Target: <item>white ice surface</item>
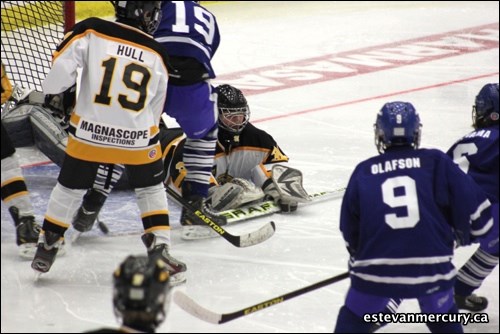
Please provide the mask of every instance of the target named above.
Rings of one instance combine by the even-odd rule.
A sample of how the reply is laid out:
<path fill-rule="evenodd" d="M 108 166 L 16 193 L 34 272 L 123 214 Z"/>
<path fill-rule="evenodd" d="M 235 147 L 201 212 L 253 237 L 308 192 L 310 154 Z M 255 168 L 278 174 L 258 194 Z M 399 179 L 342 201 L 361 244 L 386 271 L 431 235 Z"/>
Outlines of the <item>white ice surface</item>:
<path fill-rule="evenodd" d="M 309 59 L 369 48 L 373 51 L 386 44 L 397 45 L 411 39 L 423 41 L 430 36 L 441 35 L 496 23 L 496 47 L 475 52 L 458 53 L 439 59 L 390 68 L 343 78 L 330 77 L 322 81 L 256 94 L 246 90 L 255 125 L 270 132 L 291 159 L 290 164 L 303 171 L 305 188 L 310 192 L 332 189 L 345 185 L 355 165 L 362 160 L 376 154 L 372 126 L 377 112 L 385 102 L 393 100 L 411 101 L 420 113 L 423 124 L 422 146 L 446 150 L 456 139 L 470 131 L 470 113 L 475 95 L 486 82 L 498 82 L 499 59 L 498 44 L 499 1 L 485 2 L 357 2 L 270 2 L 213 2 L 206 6 L 217 16 L 222 37 L 221 45 L 213 61 L 215 70 L 221 78 L 228 78 L 235 72 L 257 74 L 260 67 L 278 69 L 285 63 L 297 63 Z M 217 312 L 232 312 L 344 272 L 347 267 L 347 253 L 338 229 L 340 199 L 302 208 L 296 214 L 272 216 L 278 229 L 271 239 L 257 246 L 240 249 L 221 239 L 187 242 L 180 239 L 179 208 L 171 203 L 172 254 L 188 264 L 187 283 L 179 288 L 205 307 Z M 1 332 L 78 332 L 104 326 L 117 326 L 112 309 L 111 272 L 127 255 L 145 253 L 140 239 L 141 225 L 132 192 L 121 192 L 113 195 L 102 211 L 102 219 L 110 226 L 111 234 L 105 237 L 96 230 L 83 237 L 56 261 L 52 269 L 35 284 L 29 262 L 18 259 L 14 228 L 4 203 L 2 207 L 1 244 Z M 349 283 L 346 280 L 223 325 L 210 325 L 189 315 L 174 304 L 158 332 L 208 332 L 212 333 L 275 332 L 332 332 Z M 24 168 L 32 194 L 38 221 L 42 220 L 49 194 L 57 175 L 55 167 Z M 477 291 L 490 299 L 488 324 L 472 324 L 465 327 L 466 332 L 499 333 L 498 267 Z M 380 332 L 429 332 L 424 324 L 390 324 Z M 30 148 L 18 150 L 24 165 L 47 160 Z M 255 229 L 272 218 L 264 218 L 228 228 L 234 234 Z M 455 264 L 460 267 L 475 250 L 474 246 L 457 250 Z M 419 312 L 416 302 L 408 301 L 402 305 L 400 312 Z"/>

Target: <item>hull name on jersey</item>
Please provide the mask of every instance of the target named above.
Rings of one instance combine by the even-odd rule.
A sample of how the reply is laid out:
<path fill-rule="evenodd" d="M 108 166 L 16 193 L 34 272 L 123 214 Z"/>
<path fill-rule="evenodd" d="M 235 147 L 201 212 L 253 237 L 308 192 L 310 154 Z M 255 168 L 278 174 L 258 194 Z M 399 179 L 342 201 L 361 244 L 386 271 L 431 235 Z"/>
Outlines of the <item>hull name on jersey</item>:
<path fill-rule="evenodd" d="M 119 127 L 118 126 L 104 125 L 101 123 L 95 123 L 80 118 L 76 133 L 76 137 L 84 139 L 99 144 L 124 147 L 132 147 L 136 148 L 141 147 L 147 147 L 149 143 L 149 128 L 139 129 L 134 129 Z"/>
<path fill-rule="evenodd" d="M 490 130 L 486 130 L 482 129 L 484 130 L 473 131 L 475 132 L 469 133 L 469 134 L 464 137 L 466 138 L 472 138 L 476 137 L 489 138 L 491 134 L 491 132 Z"/>
<path fill-rule="evenodd" d="M 143 56 L 143 52 L 131 47 L 122 45 L 118 45 L 117 48 L 116 54 L 119 56 L 123 56 L 128 57 L 141 62 L 144 62 L 144 59 L 141 57 Z"/>
<path fill-rule="evenodd" d="M 154 55 L 150 53 L 143 50 L 126 45 L 115 43 L 113 43 L 107 47 L 108 54 L 116 56 L 121 58 L 125 58 L 141 62 L 148 66 L 152 67 L 152 65 L 154 62 Z"/>
<path fill-rule="evenodd" d="M 401 159 L 394 159 L 379 163 L 371 165 L 371 173 L 375 175 L 376 174 L 380 174 L 400 169 L 419 168 L 421 167 L 420 158 L 416 157 L 411 158 Z"/>

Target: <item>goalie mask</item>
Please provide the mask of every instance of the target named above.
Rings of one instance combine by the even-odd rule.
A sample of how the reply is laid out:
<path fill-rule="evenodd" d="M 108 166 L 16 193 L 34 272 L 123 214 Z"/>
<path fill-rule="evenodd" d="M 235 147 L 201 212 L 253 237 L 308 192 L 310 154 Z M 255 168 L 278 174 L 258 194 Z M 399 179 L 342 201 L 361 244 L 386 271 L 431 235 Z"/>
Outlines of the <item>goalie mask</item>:
<path fill-rule="evenodd" d="M 421 125 L 419 116 L 414 107 L 410 102 L 394 102 L 386 103 L 378 113 L 374 126 L 375 134 L 375 144 L 380 154 L 384 153 L 387 148 L 395 146 L 410 146 L 416 149 L 419 147 L 421 135 Z"/>
<path fill-rule="evenodd" d="M 113 275 L 114 283 L 114 289 L 113 302 L 115 315 L 122 320 L 123 324 L 130 327 L 147 331 L 154 331 L 155 328 L 162 323 L 165 318 L 165 304 L 168 303 L 168 296 L 170 295 L 169 280 L 169 273 L 165 263 L 159 259 L 155 262 L 150 262 L 147 256 L 129 256 L 125 260 L 115 271 Z"/>
<path fill-rule="evenodd" d="M 475 129 L 487 127 L 499 123 L 499 83 L 491 83 L 485 85 L 480 91 L 476 97 L 475 104 L 472 109 L 472 117 L 473 125 Z"/>
<path fill-rule="evenodd" d="M 161 5 L 163 1 L 110 1 L 114 4 L 117 22 L 127 24 L 138 28 L 147 33 L 152 35 L 157 29 L 160 23 L 162 16 Z"/>
<path fill-rule="evenodd" d="M 224 84 L 214 88 L 218 95 L 218 103 L 217 103 L 219 115 L 219 126 L 224 129 L 234 134 L 240 134 L 249 121 L 250 115 L 250 110 L 246 99 L 240 90 L 232 86 Z"/>

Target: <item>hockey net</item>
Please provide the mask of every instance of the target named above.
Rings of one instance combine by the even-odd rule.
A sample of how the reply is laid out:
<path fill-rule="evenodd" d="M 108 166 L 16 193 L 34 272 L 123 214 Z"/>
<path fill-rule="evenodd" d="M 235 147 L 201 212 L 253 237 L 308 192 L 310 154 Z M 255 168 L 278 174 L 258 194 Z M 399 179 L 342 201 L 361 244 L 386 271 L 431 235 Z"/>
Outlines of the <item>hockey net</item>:
<path fill-rule="evenodd" d="M 75 9 L 74 1 L 1 1 L 1 59 L 6 69 L 7 74 L 11 80 L 12 85 L 23 90 L 35 90 L 42 91 L 41 84 L 51 68 L 52 55 L 58 44 L 62 41 L 64 34 L 72 28 L 75 22 Z"/>

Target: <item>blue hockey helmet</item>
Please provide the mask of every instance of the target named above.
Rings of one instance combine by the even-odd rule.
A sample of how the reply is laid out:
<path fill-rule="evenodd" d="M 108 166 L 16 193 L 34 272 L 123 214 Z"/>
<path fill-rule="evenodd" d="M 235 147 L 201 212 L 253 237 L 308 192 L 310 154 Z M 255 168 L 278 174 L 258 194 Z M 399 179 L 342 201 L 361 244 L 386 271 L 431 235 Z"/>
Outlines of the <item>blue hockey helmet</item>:
<path fill-rule="evenodd" d="M 162 1 L 112 1 L 115 8 L 116 17 L 118 22 L 134 26 L 151 35 L 156 31 L 160 23 L 162 17 L 162 13 L 161 9 Z"/>
<path fill-rule="evenodd" d="M 384 153 L 387 148 L 395 146 L 410 146 L 416 149 L 420 146 L 421 128 L 420 118 L 414 107 L 411 103 L 398 101 L 386 103 L 378 113 L 374 126 L 375 134 L 375 145 L 380 153 Z"/>
<path fill-rule="evenodd" d="M 113 302 L 115 315 L 122 320 L 123 324 L 135 328 L 139 327 L 148 331 L 153 331 L 165 318 L 165 304 L 168 304 L 170 289 L 168 285 L 169 281 L 169 272 L 165 263 L 161 260 L 151 261 L 147 256 L 128 256 L 113 273 L 114 285 Z"/>
<path fill-rule="evenodd" d="M 482 128 L 490 126 L 499 123 L 499 83 L 489 83 L 484 86 L 479 92 L 475 99 L 475 104 L 472 109 L 472 116 L 473 124 L 474 128 Z"/>
<path fill-rule="evenodd" d="M 232 133 L 239 134 L 245 127 L 249 121 L 250 117 L 250 109 L 246 99 L 241 90 L 227 84 L 216 86 L 215 90 L 218 95 L 218 101 L 217 103 L 219 115 L 219 126 Z"/>

